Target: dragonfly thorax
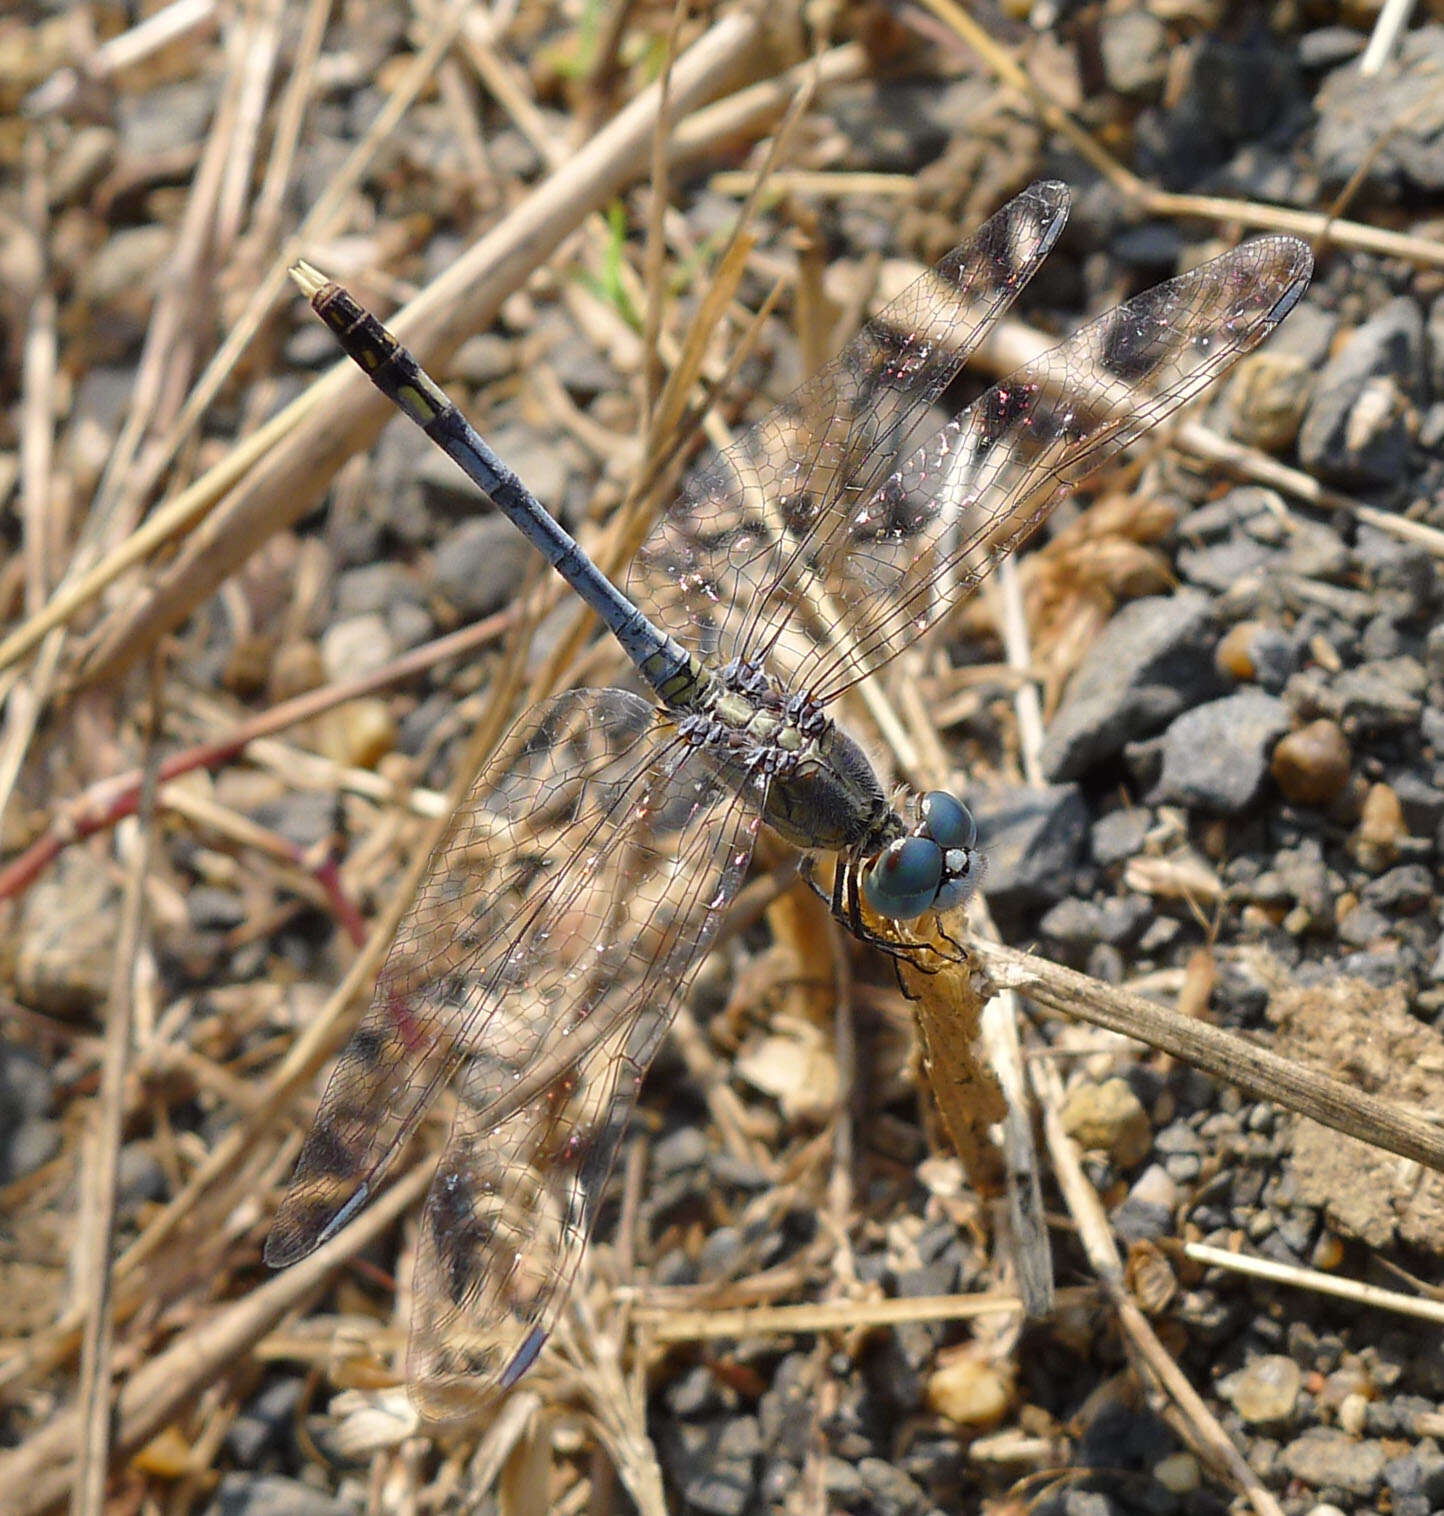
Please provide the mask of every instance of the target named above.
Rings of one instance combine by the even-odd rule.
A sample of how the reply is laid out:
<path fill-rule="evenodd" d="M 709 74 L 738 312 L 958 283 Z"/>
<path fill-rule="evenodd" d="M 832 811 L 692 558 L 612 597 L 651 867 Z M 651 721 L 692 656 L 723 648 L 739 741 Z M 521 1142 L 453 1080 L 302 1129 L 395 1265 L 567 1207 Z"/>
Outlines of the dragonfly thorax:
<path fill-rule="evenodd" d="M 707 749 L 726 769 L 767 779 L 762 818 L 793 845 L 808 851 L 833 851 L 855 855 L 874 852 L 903 832 L 871 764 L 859 745 L 834 725 L 819 702 L 785 688 L 765 669 L 744 660 L 734 660 L 718 670 L 697 671 L 685 714 L 678 722 L 679 732 L 696 747 Z"/>

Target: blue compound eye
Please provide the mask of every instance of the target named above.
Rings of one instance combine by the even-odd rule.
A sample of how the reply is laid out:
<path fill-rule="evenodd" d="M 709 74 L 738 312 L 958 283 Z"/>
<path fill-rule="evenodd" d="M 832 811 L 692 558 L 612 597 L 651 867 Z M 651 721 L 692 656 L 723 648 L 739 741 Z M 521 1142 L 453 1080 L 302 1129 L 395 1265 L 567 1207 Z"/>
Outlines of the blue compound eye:
<path fill-rule="evenodd" d="M 944 849 L 974 848 L 977 838 L 976 823 L 970 811 L 952 795 L 942 791 L 929 791 L 920 800 L 920 831 Z"/>
<path fill-rule="evenodd" d="M 902 920 L 919 916 L 932 907 L 943 877 L 943 853 L 936 843 L 924 837 L 910 836 L 891 842 L 865 870 L 862 885 L 866 901 L 879 915 L 889 919 Z"/>

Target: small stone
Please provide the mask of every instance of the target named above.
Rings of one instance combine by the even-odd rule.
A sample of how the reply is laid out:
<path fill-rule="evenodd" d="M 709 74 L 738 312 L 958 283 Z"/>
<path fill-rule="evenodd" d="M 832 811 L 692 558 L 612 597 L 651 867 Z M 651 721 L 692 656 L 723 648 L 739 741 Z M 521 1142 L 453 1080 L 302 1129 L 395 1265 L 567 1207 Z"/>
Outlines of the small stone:
<path fill-rule="evenodd" d="M 1328 692 L 1333 714 L 1341 720 L 1350 732 L 1373 734 L 1414 727 L 1420 720 L 1427 680 L 1422 667 L 1413 657 L 1397 657 L 1371 661 L 1346 670 L 1333 680 Z"/>
<path fill-rule="evenodd" d="M 85 262 L 80 278 L 79 293 L 86 304 L 105 309 L 108 322 L 122 314 L 139 322 L 148 308 L 158 279 L 169 257 L 176 233 L 167 226 L 150 224 L 127 227 L 113 233 Z"/>
<path fill-rule="evenodd" d="M 186 897 L 187 912 L 192 927 L 199 931 L 228 931 L 243 923 L 248 915 L 246 903 L 239 893 L 216 885 L 196 884 L 188 891 Z"/>
<path fill-rule="evenodd" d="M 1155 1464 L 1152 1470 L 1153 1478 L 1166 1489 L 1176 1496 L 1186 1496 L 1199 1489 L 1202 1482 L 1201 1470 L 1196 1457 L 1185 1451 L 1180 1451 L 1166 1457 Z"/>
<path fill-rule="evenodd" d="M 1384 1455 L 1377 1443 L 1358 1440 L 1334 1428 L 1314 1427 L 1282 1449 L 1281 1458 L 1288 1472 L 1305 1484 L 1317 1489 L 1334 1488 L 1362 1497 L 1374 1496 L 1382 1482 Z"/>
<path fill-rule="evenodd" d="M 987 858 L 986 889 L 993 908 L 1012 910 L 1026 909 L 1058 900 L 1074 889 L 1087 823 L 1087 806 L 1077 786 L 1070 783 L 1041 787 L 1022 786 L 978 793 L 969 797 L 979 829 L 981 846 Z"/>
<path fill-rule="evenodd" d="M 1302 1384 L 1302 1374 L 1298 1364 L 1290 1357 L 1283 1355 L 1266 1355 L 1253 1360 L 1242 1369 L 1219 1380 L 1218 1389 L 1245 1421 L 1253 1425 L 1286 1424 L 1292 1416 Z"/>
<path fill-rule="evenodd" d="M 317 750 L 337 762 L 352 767 L 371 769 L 396 746 L 396 728 L 388 704 L 379 698 L 368 697 L 347 701 L 317 717 L 314 726 Z"/>
<path fill-rule="evenodd" d="M 84 1016 L 104 1002 L 109 993 L 117 928 L 117 891 L 108 872 L 80 850 L 64 852 L 53 870 L 25 895 L 16 940 L 14 978 L 19 998 L 29 1007 L 64 1018 Z"/>
<path fill-rule="evenodd" d="M 684 1126 L 658 1141 L 652 1150 L 651 1166 L 654 1178 L 667 1177 L 678 1173 L 701 1168 L 706 1162 L 708 1154 L 706 1139 L 695 1127 Z"/>
<path fill-rule="evenodd" d="M 1140 807 L 1130 807 L 1111 812 L 1095 822 L 1090 832 L 1090 850 L 1095 862 L 1101 867 L 1108 867 L 1132 857 L 1143 850 L 1153 819 L 1151 811 Z"/>
<path fill-rule="evenodd" d="M 1344 791 L 1351 775 L 1352 755 L 1347 739 L 1338 724 L 1328 719 L 1318 719 L 1284 736 L 1275 747 L 1270 763 L 1270 771 L 1285 798 L 1295 804 L 1321 806 L 1328 805 Z"/>
<path fill-rule="evenodd" d="M 1233 625 L 1221 640 L 1215 652 L 1215 664 L 1223 675 L 1239 683 L 1255 682 L 1270 690 L 1280 690 L 1287 680 L 1293 653 L 1288 640 L 1275 628 L 1258 622 L 1244 621 Z"/>
<path fill-rule="evenodd" d="M 338 798 L 333 794 L 310 790 L 287 791 L 273 800 L 254 806 L 250 813 L 257 823 L 278 833 L 301 848 L 309 848 L 329 839 L 342 829 Z"/>
<path fill-rule="evenodd" d="M 1209 598 L 1193 591 L 1136 600 L 1116 615 L 1079 666 L 1046 732 L 1041 758 L 1044 773 L 1054 781 L 1075 778 L 1100 761 L 1118 754 L 1131 740 L 1154 731 L 1219 688 L 1212 662 L 1213 612 Z"/>
<path fill-rule="evenodd" d="M 1392 868 L 1369 882 L 1364 888 L 1361 899 L 1364 905 L 1384 913 L 1392 920 L 1426 910 L 1434 901 L 1434 878 L 1432 872 L 1422 864 L 1403 864 Z"/>
<path fill-rule="evenodd" d="M 474 387 L 480 387 L 506 377 L 516 370 L 513 343 L 499 334 L 483 332 L 466 339 L 452 357 L 448 366 L 451 375 Z"/>
<path fill-rule="evenodd" d="M 122 158 L 143 160 L 196 145 L 203 140 L 217 105 L 218 82 L 210 78 L 186 78 L 144 89 L 120 92 L 115 103 L 116 120 L 120 130 Z"/>
<path fill-rule="evenodd" d="M 1345 1244 L 1340 1236 L 1332 1230 L 1324 1229 L 1320 1234 L 1315 1244 L 1310 1260 L 1311 1266 L 1322 1271 L 1331 1272 L 1341 1267 L 1345 1260 L 1346 1254 Z"/>
<path fill-rule="evenodd" d="M 865 1491 L 864 1507 L 880 1516 L 908 1516 L 912 1513 L 924 1511 L 927 1504 L 922 1490 L 903 1470 L 887 1460 L 876 1457 L 864 1457 L 858 1461 L 858 1469 Z"/>
<path fill-rule="evenodd" d="M 925 1393 L 929 1407 L 956 1426 L 977 1429 L 995 1426 L 1002 1420 L 1012 1403 L 1014 1390 L 1012 1378 L 1004 1366 L 981 1359 L 972 1350 L 939 1354 L 939 1365 L 927 1380 Z"/>
<path fill-rule="evenodd" d="M 511 602 L 524 585 L 534 550 L 503 516 L 489 515 L 461 523 L 438 544 L 435 556 L 435 577 L 439 590 L 460 615 L 467 618 L 485 617 Z"/>
<path fill-rule="evenodd" d="M 206 1516 L 354 1516 L 354 1508 L 349 1502 L 335 1499 L 303 1483 L 271 1474 L 228 1473 L 224 1475 L 214 1498 L 206 1508 Z"/>
<path fill-rule="evenodd" d="M 0 1155 L 0 1176 L 7 1178 L 19 1178 L 33 1172 L 52 1159 L 59 1152 L 62 1130 L 59 1122 L 39 1117 L 22 1120 L 10 1133 L 4 1151 Z"/>
<path fill-rule="evenodd" d="M 1290 725 L 1287 709 L 1281 700 L 1254 689 L 1246 689 L 1186 712 L 1171 724 L 1165 735 L 1162 770 L 1150 803 L 1171 801 L 1227 815 L 1240 813 L 1254 801 L 1265 781 L 1271 749 Z"/>
<path fill-rule="evenodd" d="M 236 1459 L 247 1466 L 255 1466 L 269 1449 L 283 1447 L 291 1432 L 302 1387 L 299 1378 L 278 1379 L 266 1385 L 248 1401 L 226 1432 L 226 1447 Z"/>
<path fill-rule="evenodd" d="M 1439 149 L 1444 78 L 1444 37 L 1437 22 L 1404 32 L 1378 68 L 1366 72 L 1350 64 L 1331 69 L 1312 103 L 1315 114 L 1310 160 L 1313 171 L 1321 174 L 1329 193 L 1351 181 L 1368 195 L 1412 199 L 1418 195 L 1430 196 L 1444 189 L 1444 166 Z M 1381 138 L 1377 124 L 1382 121 L 1410 121 L 1410 130 Z"/>
<path fill-rule="evenodd" d="M 1122 1167 L 1130 1167 L 1146 1157 L 1151 1145 L 1152 1131 L 1146 1112 L 1126 1080 L 1114 1078 L 1099 1083 L 1083 1082 L 1069 1092 L 1062 1111 L 1063 1128 L 1085 1149 L 1107 1152 Z"/>
<path fill-rule="evenodd" d="M 51 206 L 56 207 L 83 199 L 114 166 L 119 142 L 118 133 L 108 126 L 83 125 L 71 129 L 60 145 L 58 155 L 49 173 L 49 197 Z"/>
<path fill-rule="evenodd" d="M 122 1200 L 130 1207 L 145 1202 L 160 1202 L 169 1194 L 170 1184 L 165 1170 L 156 1156 L 138 1141 L 123 1145 L 118 1156 L 117 1181 Z"/>
<path fill-rule="evenodd" d="M 317 688 L 326 681 L 326 673 L 323 659 L 318 645 L 308 637 L 283 642 L 274 654 L 268 674 L 266 688 L 270 699 L 278 703 Z"/>
<path fill-rule="evenodd" d="M 1316 371 L 1301 355 L 1269 350 L 1253 353 L 1240 362 L 1228 393 L 1229 430 L 1240 442 L 1278 454 L 1294 444 L 1315 382 Z"/>
<path fill-rule="evenodd" d="M 1132 9 L 1105 15 L 1099 20 L 1098 43 L 1105 76 L 1111 88 L 1122 95 L 1149 95 L 1161 85 L 1167 73 L 1171 52 L 1168 34 L 1162 22 L 1149 10 Z"/>
<path fill-rule="evenodd" d="M 1322 368 L 1298 437 L 1299 458 L 1314 472 L 1351 482 L 1391 483 L 1402 476 L 1406 467 L 1415 394 L 1423 373 L 1424 316 L 1416 300 L 1400 296 L 1354 331 Z"/>
<path fill-rule="evenodd" d="M 1361 1436 L 1365 1431 L 1369 1401 L 1362 1393 L 1352 1392 L 1344 1397 L 1338 1408 L 1337 1417 L 1339 1427 L 1353 1436 Z"/>
<path fill-rule="evenodd" d="M 1408 830 L 1413 835 L 1433 835 L 1444 822 L 1444 789 L 1424 774 L 1407 769 L 1401 769 L 1389 776 L 1389 783 L 1401 805 Z"/>
<path fill-rule="evenodd" d="M 1397 860 L 1402 842 L 1407 835 L 1402 808 L 1390 785 L 1379 783 L 1370 787 L 1364 799 L 1358 826 L 1348 839 L 1347 847 L 1350 854 L 1360 866 L 1373 873 L 1382 872 Z"/>
<path fill-rule="evenodd" d="M 396 656 L 396 649 L 382 615 L 372 612 L 336 621 L 322 635 L 320 645 L 321 661 L 328 680 L 335 683 L 375 672 Z"/>
<path fill-rule="evenodd" d="M 1041 933 L 1059 943 L 1076 948 L 1087 948 L 1097 944 L 1121 945 L 1137 938 L 1154 914 L 1152 908 L 1138 896 L 1130 895 L 1122 897 L 1111 897 L 1101 902 L 1068 897 L 1049 910 L 1040 923 Z"/>
<path fill-rule="evenodd" d="M 418 600 L 420 591 L 409 571 L 402 564 L 384 561 L 347 568 L 338 576 L 335 588 L 335 606 L 338 620 L 369 614 L 383 614 L 396 602 Z"/>

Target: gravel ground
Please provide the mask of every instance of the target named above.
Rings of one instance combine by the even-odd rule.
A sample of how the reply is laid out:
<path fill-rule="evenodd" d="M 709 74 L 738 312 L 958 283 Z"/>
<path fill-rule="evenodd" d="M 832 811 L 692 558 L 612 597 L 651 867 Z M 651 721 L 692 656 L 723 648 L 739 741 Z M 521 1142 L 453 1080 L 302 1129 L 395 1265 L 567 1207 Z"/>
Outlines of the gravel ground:
<path fill-rule="evenodd" d="M 387 312 L 457 264 L 654 75 L 666 43 L 663 7 L 516 5 L 496 32 L 474 6 L 448 49 L 445 7 L 174 4 L 176 34 L 151 47 L 133 6 L 23 4 L 0 20 L 0 497 L 9 559 L 0 579 L 5 684 L 0 1160 L 0 1511 L 37 1511 L 66 1494 L 81 1379 L 74 1326 L 97 1290 L 84 1220 L 100 1205 L 87 1125 L 106 1121 L 116 1159 L 116 1403 L 108 1507 L 247 1516 L 392 1511 L 954 1512 L 1162 1513 L 1444 1511 L 1444 1367 L 1433 1310 L 1444 1252 L 1444 1179 L 1108 1031 L 1029 1013 L 1024 1050 L 1058 1078 L 1051 1110 L 1125 1264 L 1110 1283 L 1055 1161 L 1042 1166 L 1058 1306 L 1045 1320 L 923 1306 L 1017 1287 L 1004 1216 L 954 1157 L 915 1055 L 912 1012 L 882 954 L 834 935 L 805 893 L 773 898 L 725 931 L 650 1073 L 559 1340 L 502 1409 L 445 1431 L 419 1424 L 401 1385 L 416 1207 L 290 1297 L 259 1254 L 331 1048 L 305 1051 L 365 923 L 383 914 L 478 725 L 515 714 L 541 679 L 603 685 L 621 676 L 609 643 L 572 644 L 565 597 L 523 619 L 530 550 L 422 436 L 375 405 L 296 422 L 293 407 L 336 359 L 332 338 L 274 273 L 298 251 Z M 777 278 L 783 295 L 718 404 L 729 424 L 757 417 L 851 330 L 899 268 L 927 264 L 1033 179 L 1064 179 L 1075 207 L 1059 246 L 963 382 L 972 394 L 1032 330 L 1052 336 L 1261 229 L 1313 239 L 1317 277 L 1291 318 L 1163 439 L 1151 437 L 1065 502 L 1019 567 L 1041 742 L 1021 716 L 992 597 L 983 595 L 877 683 L 963 785 L 990 860 L 985 895 L 1003 940 L 1170 1005 L 1364 1091 L 1432 1114 L 1444 1093 L 1444 578 L 1444 24 L 1426 11 L 1364 64 L 1375 12 L 1121 4 L 1107 10 L 1007 7 L 978 47 L 926 7 L 817 7 L 829 69 L 792 134 L 706 375 L 716 381 Z M 599 541 L 645 460 L 647 151 L 573 236 L 536 231 L 496 294 L 461 292 L 434 344 L 436 371 L 506 460 L 584 541 Z M 659 323 L 668 367 L 704 298 L 777 114 L 699 129 L 670 173 Z M 192 514 L 38 632 L 36 614 L 178 500 Z M 152 753 L 189 756 L 145 828 L 102 786 Z M 737 1307 L 839 1306 L 831 1327 L 779 1318 L 714 1339 L 687 1322 Z M 124 1076 L 105 1094 L 116 958 L 136 961 Z M 427 48 L 414 101 L 351 176 L 346 163 Z M 796 17 L 732 79 L 744 89 L 799 62 Z M 910 778 L 861 703 L 843 712 L 896 779 Z M 684 47 L 746 13 L 720 4 L 682 26 Z M 1120 1289 L 1177 1381 L 1145 1365 Z M 206 365 L 238 328 L 251 334 L 211 385 Z M 1349 1280 L 1394 1292 L 1379 1304 L 1324 1293 Z M 148 912 L 137 946 L 124 899 L 139 878 Z M 919 1319 L 881 1321 L 876 1303 L 912 1300 Z M 1259 1279 L 1198 1248 L 1278 1266 Z"/>

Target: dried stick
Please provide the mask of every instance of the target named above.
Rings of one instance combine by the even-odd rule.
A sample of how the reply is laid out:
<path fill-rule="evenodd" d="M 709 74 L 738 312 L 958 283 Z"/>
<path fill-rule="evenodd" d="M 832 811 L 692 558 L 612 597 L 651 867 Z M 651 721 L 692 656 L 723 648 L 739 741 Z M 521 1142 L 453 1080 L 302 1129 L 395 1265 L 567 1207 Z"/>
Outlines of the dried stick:
<path fill-rule="evenodd" d="M 979 939 L 970 943 L 997 984 L 1018 990 L 1041 1007 L 1130 1036 L 1229 1082 L 1255 1098 L 1265 1099 L 1376 1146 L 1444 1172 L 1444 1130 L 1418 1113 L 1286 1059 L 1265 1046 L 1041 958 Z"/>
<path fill-rule="evenodd" d="M 118 1164 L 125 1109 L 125 1086 L 131 1050 L 136 972 L 145 926 L 146 887 L 153 849 L 158 784 L 154 761 L 147 763 L 140 801 L 141 826 L 128 874 L 112 970 L 99 1092 L 93 1107 L 84 1186 L 83 1221 L 78 1249 L 76 1299 L 87 1312 L 82 1347 L 78 1414 L 81 1422 L 79 1473 L 72 1497 L 72 1516 L 101 1516 L 104 1507 L 111 1432 L 110 1404 L 114 1322 L 112 1303 L 114 1227 L 118 1192 Z M 148 753 L 153 761 L 161 721 L 162 682 L 158 662 L 153 660 L 147 738 Z"/>
<path fill-rule="evenodd" d="M 964 1320 L 991 1314 L 1021 1314 L 1023 1307 L 1019 1297 L 1011 1292 L 991 1291 L 942 1296 L 824 1302 L 815 1304 L 685 1310 L 643 1306 L 634 1311 L 638 1325 L 645 1325 L 653 1341 L 661 1343 L 800 1333 L 822 1333 L 916 1322 Z M 1093 1290 L 1071 1293 L 1092 1298 Z"/>
<path fill-rule="evenodd" d="M 1183 1243 L 1183 1256 L 1204 1265 L 1347 1300 L 1367 1309 L 1380 1309 L 1438 1324 L 1444 1324 L 1444 1301 L 1404 1293 L 1257 1256 L 1238 1253 L 1203 1244 Z"/>
<path fill-rule="evenodd" d="M 226 735 L 176 753 L 162 764 L 159 777 L 162 783 L 201 768 L 214 769 L 234 759 L 253 743 L 341 704 L 407 678 L 494 641 L 516 619 L 513 607 L 412 650 L 369 674 L 329 684 L 286 701 L 241 722 Z M 135 813 L 142 772 L 136 770 L 100 781 L 58 811 L 44 833 L 0 870 L 0 901 L 20 895 L 63 849 Z"/>
<path fill-rule="evenodd" d="M 1150 1322 L 1128 1293 L 1122 1266 L 1101 1201 L 1082 1168 L 1078 1148 L 1063 1128 L 1061 1110 L 1063 1091 L 1056 1067 L 1042 1059 L 1031 1064 L 1032 1081 L 1043 1109 L 1044 1130 L 1055 1173 L 1092 1268 L 1109 1297 L 1124 1335 L 1180 1412 L 1199 1452 L 1223 1471 L 1248 1496 L 1259 1516 L 1283 1516 L 1281 1507 L 1257 1477 L 1157 1337 Z"/>
<path fill-rule="evenodd" d="M 1044 124 L 1064 137 L 1081 156 L 1144 213 L 1161 218 L 1192 216 L 1297 235 L 1309 240 L 1327 239 L 1339 245 L 1435 267 L 1444 266 L 1444 244 L 1437 239 L 1413 236 L 1355 222 L 1335 220 L 1329 213 L 1306 211 L 1214 196 L 1179 194 L 1158 190 L 1131 172 L 1045 92 L 1008 52 L 955 0 L 922 0 L 923 4 L 984 60 L 995 76 L 1016 90 L 1028 101 Z"/>

